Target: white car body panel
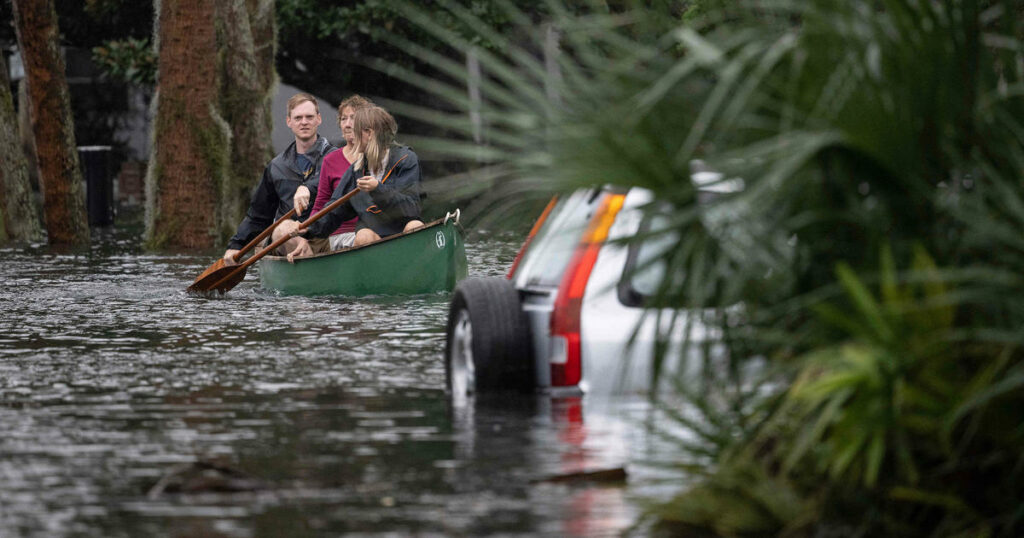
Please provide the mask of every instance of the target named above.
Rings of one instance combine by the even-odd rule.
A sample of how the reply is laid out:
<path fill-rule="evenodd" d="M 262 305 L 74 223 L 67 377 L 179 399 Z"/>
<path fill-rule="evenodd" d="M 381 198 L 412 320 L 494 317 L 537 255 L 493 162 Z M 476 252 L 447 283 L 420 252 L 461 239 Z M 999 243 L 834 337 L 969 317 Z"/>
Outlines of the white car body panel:
<path fill-rule="evenodd" d="M 634 187 L 628 191 L 622 208 L 610 228 L 608 239 L 601 249 L 587 283 L 580 315 L 582 378 L 577 387 L 551 387 L 550 369 L 554 346 L 560 344 L 550 335 L 550 321 L 561 275 L 543 284 L 537 284 L 537 274 L 545 269 L 545 251 L 549 254 L 555 249 L 575 249 L 583 230 L 568 223 L 578 220 L 581 210 L 592 214 L 597 205 L 590 191 L 576 191 L 566 200 L 564 207 L 544 227 L 559 232 L 545 237 L 537 237 L 524 254 L 511 282 L 519 292 L 532 334 L 537 387 L 560 393 L 565 391 L 595 394 L 622 394 L 647 392 L 651 387 L 653 358 L 657 334 L 658 312 L 624 304 L 619 296 L 618 284 L 623 277 L 629 255 L 629 246 L 615 242 L 636 235 L 643 219 L 642 207 L 654 201 L 650 191 Z M 678 369 L 686 312 L 681 312 L 672 331 L 673 311 L 663 309 L 660 321 L 664 332 L 670 334 L 669 363 L 662 366 L 663 373 L 672 373 Z M 704 328 L 698 325 L 688 328 L 690 344 L 699 343 L 704 337 Z M 712 182 L 721 177 L 716 174 L 709 174 L 703 181 Z"/>
<path fill-rule="evenodd" d="M 633 236 L 638 232 L 643 215 L 639 208 L 653 200 L 649 191 L 633 188 L 627 195 L 623 207 L 609 231 L 608 240 L 600 252 L 587 284 L 581 312 L 581 340 L 582 376 L 581 387 L 585 393 L 602 394 L 640 393 L 650 391 L 653 372 L 653 362 L 659 311 L 623 304 L 619 296 L 618 283 L 623 278 L 629 252 L 628 245 L 615 243 Z M 668 355 L 669 362 L 663 366 L 663 372 L 668 373 L 677 370 L 685 319 L 681 317 L 675 321 L 676 330 L 672 330 L 674 312 L 670 310 L 661 310 L 661 330 L 672 335 Z M 704 333 L 698 326 L 690 329 L 691 341 L 701 338 Z"/>

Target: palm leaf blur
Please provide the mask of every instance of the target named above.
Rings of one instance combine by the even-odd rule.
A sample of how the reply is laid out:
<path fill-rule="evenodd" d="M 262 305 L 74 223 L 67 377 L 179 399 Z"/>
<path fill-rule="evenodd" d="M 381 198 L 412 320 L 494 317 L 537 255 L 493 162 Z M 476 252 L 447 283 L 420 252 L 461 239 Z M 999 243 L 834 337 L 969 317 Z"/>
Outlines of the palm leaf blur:
<path fill-rule="evenodd" d="M 800 359 L 801 371 L 789 388 L 783 415 L 792 413 L 798 426 L 791 437 L 792 445 L 785 453 L 784 466 L 791 470 L 815 448 L 816 466 L 834 478 L 870 487 L 877 484 L 883 464 L 902 480 L 912 483 L 920 479 L 907 438 L 912 434 L 941 439 L 942 418 L 949 415 L 962 387 L 948 382 L 950 371 L 940 371 L 954 362 L 947 338 L 952 329 L 953 313 L 942 282 L 935 274 L 931 259 L 919 250 L 912 269 L 918 280 L 900 285 L 890 254 L 884 253 L 879 285 L 881 297 L 876 298 L 865 283 L 843 262 L 836 269 L 846 301 L 842 306 L 829 302 L 817 303 L 813 309 L 821 319 L 844 334 L 835 345 L 816 348 Z"/>
<path fill-rule="evenodd" d="M 664 255 L 665 281 L 656 306 L 690 309 L 718 329 L 716 342 L 691 342 L 701 358 L 661 396 L 666 411 L 697 434 L 681 445 L 680 464 L 696 476 L 677 498 L 652 510 L 658 522 L 727 535 L 767 533 L 858 535 L 1018 535 L 1024 527 L 1024 456 L 1022 343 L 1024 267 L 1024 6 L 1019 1 L 839 0 L 724 2 L 706 0 L 681 13 L 671 2 L 555 2 L 543 13 L 525 14 L 499 1 L 519 31 L 497 36 L 458 3 L 445 4 L 452 15 L 494 44 L 484 48 L 431 22 L 431 14 L 408 6 L 408 18 L 453 48 L 450 55 L 395 41 L 436 76 L 382 65 L 394 76 L 419 85 L 447 109 L 388 102 L 397 113 L 444 127 L 451 136 L 411 140 L 425 155 L 466 161 L 473 171 L 451 179 L 439 189 L 474 199 L 477 219 L 493 223 L 554 192 L 605 184 L 645 187 L 672 210 L 665 234 L 675 243 Z M 745 189 L 703 201 L 690 178 L 696 162 L 743 181 Z M 454 54 L 470 50 L 480 63 L 481 76 Z M 474 80 L 480 98 L 464 90 Z"/>

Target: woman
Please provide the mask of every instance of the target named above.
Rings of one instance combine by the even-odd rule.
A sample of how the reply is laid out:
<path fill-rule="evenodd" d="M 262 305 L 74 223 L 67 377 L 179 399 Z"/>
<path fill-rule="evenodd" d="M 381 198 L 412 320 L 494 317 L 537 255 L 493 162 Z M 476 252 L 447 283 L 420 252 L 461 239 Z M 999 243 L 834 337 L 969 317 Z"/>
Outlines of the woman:
<path fill-rule="evenodd" d="M 341 102 L 338 108 L 338 121 L 346 144 L 338 151 L 334 151 L 325 157 L 322 164 L 316 197 L 311 214 L 315 214 L 328 204 L 334 191 L 341 181 L 344 174 L 351 164 L 360 158 L 359 145 L 355 135 L 354 118 L 356 110 L 372 106 L 372 102 L 358 95 L 353 95 Z M 357 217 L 341 223 L 328 238 L 315 238 L 309 241 L 310 253 L 292 251 L 292 255 L 317 254 L 352 246 L 355 238 L 356 225 Z M 295 202 L 297 213 L 301 214 L 300 201 L 297 196 Z"/>
<path fill-rule="evenodd" d="M 420 191 L 421 175 L 417 156 L 410 148 L 396 144 L 397 125 L 393 117 L 383 108 L 375 106 L 358 111 L 354 120 L 354 128 L 360 138 L 361 157 L 350 169 L 341 183 L 347 187 L 335 189 L 331 199 L 339 198 L 351 190 L 352 185 L 346 185 L 354 180 L 354 187 L 360 190 L 348 203 L 359 215 L 354 246 L 360 246 L 394 234 L 405 232 L 422 226 L 420 201 L 422 196 Z"/>
<path fill-rule="evenodd" d="M 343 222 L 358 217 L 353 247 L 358 247 L 388 236 L 412 230 L 423 225 L 420 214 L 421 176 L 417 155 L 409 148 L 395 143 L 397 128 L 394 118 L 381 107 L 373 106 L 356 110 L 353 125 L 358 140 L 360 157 L 345 173 L 332 195 L 331 201 L 337 200 L 354 189 L 360 191 L 345 203 L 321 218 L 304 231 L 309 238 L 325 237 Z M 296 222 L 286 220 L 287 233 L 298 227 Z"/>

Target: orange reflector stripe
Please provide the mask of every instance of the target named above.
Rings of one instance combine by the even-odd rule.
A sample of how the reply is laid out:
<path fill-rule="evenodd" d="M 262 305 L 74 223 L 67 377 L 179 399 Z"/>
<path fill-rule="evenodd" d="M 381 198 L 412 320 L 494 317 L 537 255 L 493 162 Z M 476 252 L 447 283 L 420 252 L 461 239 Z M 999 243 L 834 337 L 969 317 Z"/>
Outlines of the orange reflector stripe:
<path fill-rule="evenodd" d="M 573 299 L 582 298 L 591 272 L 595 264 L 601 246 L 607 238 L 610 228 L 623 205 L 625 196 L 621 194 L 607 196 L 592 218 L 587 230 L 581 241 L 576 254 L 576 259 L 572 265 L 572 275 L 567 288 L 568 298 Z"/>
<path fill-rule="evenodd" d="M 609 230 L 617 215 L 623 206 L 625 195 L 623 194 L 611 195 L 603 202 L 601 207 L 592 219 L 590 226 L 586 235 L 585 240 L 591 243 L 599 243 L 605 241 L 608 235 Z"/>
<path fill-rule="evenodd" d="M 572 259 L 562 279 L 550 319 L 551 336 L 564 338 L 566 345 L 564 363 L 550 365 L 551 382 L 553 386 L 570 386 L 578 384 L 582 377 L 581 312 L 584 293 L 601 248 L 608 236 L 610 228 L 623 205 L 625 194 L 607 195 L 591 219 L 587 229 L 577 246 Z"/>

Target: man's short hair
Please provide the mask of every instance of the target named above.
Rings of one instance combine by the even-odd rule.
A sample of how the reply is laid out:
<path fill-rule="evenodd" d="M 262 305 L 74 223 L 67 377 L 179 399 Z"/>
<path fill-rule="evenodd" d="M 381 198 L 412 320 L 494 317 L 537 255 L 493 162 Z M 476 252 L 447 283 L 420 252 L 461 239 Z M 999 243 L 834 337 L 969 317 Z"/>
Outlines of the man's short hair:
<path fill-rule="evenodd" d="M 288 100 L 287 107 L 287 117 L 290 117 L 291 111 L 304 102 L 308 101 L 313 103 L 317 114 L 319 114 L 319 107 L 316 98 L 309 94 L 305 93 L 297 93 Z"/>

